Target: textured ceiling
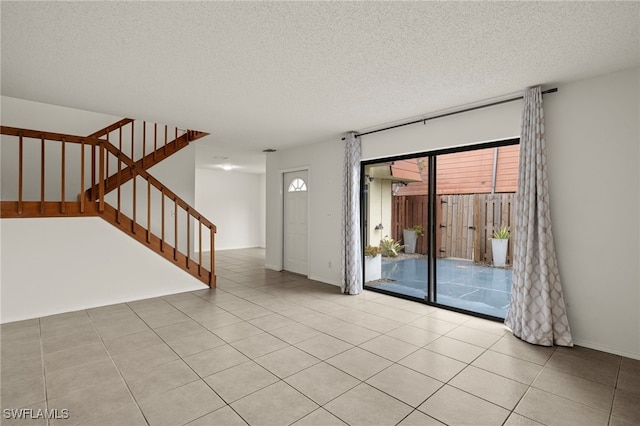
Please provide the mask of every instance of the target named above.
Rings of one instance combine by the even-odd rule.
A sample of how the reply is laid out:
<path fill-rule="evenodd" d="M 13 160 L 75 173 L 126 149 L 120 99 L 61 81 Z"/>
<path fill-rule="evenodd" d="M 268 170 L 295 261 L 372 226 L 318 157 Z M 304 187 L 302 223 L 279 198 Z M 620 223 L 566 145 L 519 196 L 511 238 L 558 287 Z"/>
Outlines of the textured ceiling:
<path fill-rule="evenodd" d="M 279 148 L 334 139 L 349 130 L 362 130 L 403 119 L 513 93 L 535 84 L 551 85 L 639 65 L 640 61 L 640 2 L 600 2 L 339 2 L 1 2 L 2 95 L 116 115 L 132 117 L 210 132 L 211 136 L 198 142 L 197 155 L 200 166 L 220 161 L 212 157 L 227 157 L 251 171 L 263 169 L 265 147 Z"/>

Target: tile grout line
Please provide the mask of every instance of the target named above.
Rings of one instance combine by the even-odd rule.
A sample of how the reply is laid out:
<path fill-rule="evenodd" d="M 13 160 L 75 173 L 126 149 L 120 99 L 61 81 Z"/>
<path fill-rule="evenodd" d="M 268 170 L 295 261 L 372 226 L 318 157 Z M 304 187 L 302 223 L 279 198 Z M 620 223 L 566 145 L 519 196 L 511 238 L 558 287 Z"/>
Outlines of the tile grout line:
<path fill-rule="evenodd" d="M 175 354 L 178 358 L 180 360 L 194 373 L 197 379 L 187 383 L 185 383 L 179 386 L 171 388 L 157 394 L 155 395 L 161 395 L 179 388 L 196 382 L 201 381 L 214 392 L 215 395 L 228 406 L 233 409 L 222 397 L 222 396 L 217 393 L 193 368 L 193 367 L 186 362 L 181 355 L 177 353 L 173 347 L 161 336 L 157 333 L 155 329 L 153 328 L 132 308 L 127 304 L 127 305 L 131 310 L 149 329 L 151 331 Z M 187 316 L 193 321 L 198 322 L 193 319 L 187 314 L 171 303 L 171 302 L 164 299 L 164 296 L 159 296 L 163 301 L 167 303 L 175 309 Z M 217 409 L 207 413 L 195 419 L 190 420 L 190 422 L 197 420 L 197 419 L 208 415 L 225 407 L 224 406 Z M 137 399 L 132 395 L 144 417 L 149 425 L 149 422 L 144 414 L 143 410 L 139 406 Z M 164 326 L 169 326 L 178 323 L 169 324 Z M 184 292 L 190 294 L 192 292 Z M 160 365 L 165 365 L 169 363 L 167 363 Z M 198 324 L 202 326 L 199 322 Z M 173 360 L 169 362 L 174 362 Z"/>
<path fill-rule="evenodd" d="M 42 338 L 42 321 L 40 316 L 38 319 L 38 334 L 41 358 L 41 368 L 43 380 L 44 389 L 45 405 L 45 409 L 49 410 L 49 402 L 47 380 L 45 364 L 44 344 Z M 46 422 L 47 426 L 51 425 L 50 424 L 50 419 L 46 415 Z"/>
<path fill-rule="evenodd" d="M 168 345 L 175 354 L 193 371 L 196 376 L 212 390 L 225 404 L 225 407 L 228 407 L 242 419 L 245 423 L 249 424 L 246 419 L 231 406 L 232 403 L 237 401 L 228 402 L 209 385 L 206 380 L 202 377 L 178 354 L 175 351 L 162 337 L 158 335 L 158 336 L 163 342 Z M 283 382 L 288 386 L 291 386 L 283 380 L 284 379 L 277 376 L 271 372 L 269 373 L 273 375 L 278 378 L 278 381 L 249 393 L 238 400 L 242 399 L 262 390 L 274 384 L 279 382 Z M 202 327 L 202 323 L 194 319 L 187 313 L 182 310 L 170 302 L 165 300 L 168 303 L 173 307 L 187 316 L 193 321 L 197 323 Z M 199 296 L 200 295 L 194 295 L 200 298 L 210 304 L 219 308 L 232 315 L 233 313 L 222 308 Z M 242 363 L 224 369 L 216 372 L 214 375 L 219 373 L 230 369 L 242 364 Z M 231 343 L 223 339 L 219 336 L 216 336 L 221 339 L 225 344 L 230 346 L 237 350 Z M 244 354 L 250 360 L 246 362 L 252 362 L 261 367 L 261 368 L 265 368 L 253 360 L 255 359 L 250 358 L 245 354 Z M 220 409 L 225 408 L 221 407 L 218 409 L 205 414 L 199 418 L 204 417 Z M 240 318 L 242 323 L 250 324 L 247 320 Z M 207 330 L 211 333 L 215 335 L 215 332 L 212 331 L 203 326 Z M 291 346 L 288 342 L 284 342 Z M 271 352 L 270 353 L 276 352 L 278 350 Z M 152 329 L 154 332 L 155 334 L 155 329 Z M 264 369 L 268 372 L 269 370 Z M 191 421 L 198 420 L 195 419 Z M 265 333 L 267 332 L 263 330 Z M 272 336 L 276 338 L 276 336 Z M 238 352 L 243 353 L 241 351 Z M 298 390 L 294 388 L 296 391 Z M 307 399 L 306 395 L 304 395 Z M 240 339 L 243 340 L 245 339 Z"/>
<path fill-rule="evenodd" d="M 105 343 L 102 335 L 96 327 L 92 317 L 89 314 L 87 310 L 85 311 L 94 330 L 99 337 L 102 344 L 104 348 L 107 353 L 112 364 L 116 370 L 122 382 L 125 386 L 129 394 L 146 423 L 148 425 L 150 425 L 149 421 L 147 417 L 141 408 L 130 387 L 129 384 L 124 377 L 120 369 L 114 360 L 111 351 L 107 347 Z M 131 309 L 126 302 L 124 303 L 131 311 Z M 94 419 L 101 416 L 97 416 L 89 419 L 89 420 Z"/>

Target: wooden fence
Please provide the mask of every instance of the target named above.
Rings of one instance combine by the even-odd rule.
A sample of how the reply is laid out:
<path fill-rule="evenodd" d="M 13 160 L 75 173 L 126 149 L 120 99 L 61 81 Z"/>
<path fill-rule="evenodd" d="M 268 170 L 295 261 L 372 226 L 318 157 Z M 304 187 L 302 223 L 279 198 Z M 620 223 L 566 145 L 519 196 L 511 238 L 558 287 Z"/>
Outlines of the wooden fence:
<path fill-rule="evenodd" d="M 397 241 L 403 240 L 403 230 L 411 228 L 416 225 L 423 225 L 426 233 L 427 225 L 427 195 L 414 195 L 412 196 L 392 196 L 392 210 L 391 221 L 392 225 L 391 238 Z M 427 254 L 427 241 L 426 236 L 420 236 L 416 243 L 416 253 Z"/>
<path fill-rule="evenodd" d="M 513 257 L 513 236 L 515 229 L 515 193 L 501 193 L 497 194 L 477 194 L 439 195 L 436 199 L 440 202 L 437 209 L 436 244 L 438 257 L 449 257 L 473 260 L 477 263 L 492 263 L 492 251 L 490 239 L 494 228 L 504 225 L 511 227 L 512 237 L 509 241 L 507 256 L 507 264 L 511 265 Z M 392 204 L 392 238 L 396 240 L 402 240 L 402 230 L 417 225 L 427 226 L 427 196 L 423 195 L 415 196 L 394 196 Z M 427 254 L 427 242 L 425 237 L 420 237 L 417 242 L 416 253 Z"/>

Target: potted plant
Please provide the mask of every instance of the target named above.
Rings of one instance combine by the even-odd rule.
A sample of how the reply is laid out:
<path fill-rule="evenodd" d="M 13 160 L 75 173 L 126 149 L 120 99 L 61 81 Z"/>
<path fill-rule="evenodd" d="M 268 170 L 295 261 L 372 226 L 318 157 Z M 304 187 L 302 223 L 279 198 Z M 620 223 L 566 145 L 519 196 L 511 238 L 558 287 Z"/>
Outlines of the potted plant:
<path fill-rule="evenodd" d="M 389 238 L 386 238 L 380 241 L 380 248 L 382 256 L 387 257 L 397 257 L 399 252 L 402 248 L 404 247 L 394 240 Z"/>
<path fill-rule="evenodd" d="M 417 240 L 420 236 L 424 235 L 424 229 L 422 225 L 416 225 L 411 228 L 403 230 L 403 236 L 405 249 L 405 253 L 415 253 L 415 249 Z"/>
<path fill-rule="evenodd" d="M 510 236 L 510 229 L 507 225 L 503 225 L 500 227 L 494 229 L 491 240 L 492 242 L 492 247 L 493 265 L 495 266 L 502 267 L 506 266 L 506 258 L 507 252 L 508 240 Z"/>
<path fill-rule="evenodd" d="M 365 278 L 365 282 L 375 281 L 381 279 L 381 251 L 379 247 L 370 246 L 366 246 L 364 251 L 365 257 L 364 266 Z"/>

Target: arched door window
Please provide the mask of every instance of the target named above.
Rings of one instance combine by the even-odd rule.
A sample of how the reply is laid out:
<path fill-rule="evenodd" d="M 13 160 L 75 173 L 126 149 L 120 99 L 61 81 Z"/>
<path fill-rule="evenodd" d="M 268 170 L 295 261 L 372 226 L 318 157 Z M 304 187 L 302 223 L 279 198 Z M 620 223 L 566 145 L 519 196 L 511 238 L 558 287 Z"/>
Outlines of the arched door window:
<path fill-rule="evenodd" d="M 292 192 L 307 191 L 307 187 L 305 182 L 303 179 L 299 178 L 295 178 L 290 184 L 288 188 L 288 192 Z"/>

